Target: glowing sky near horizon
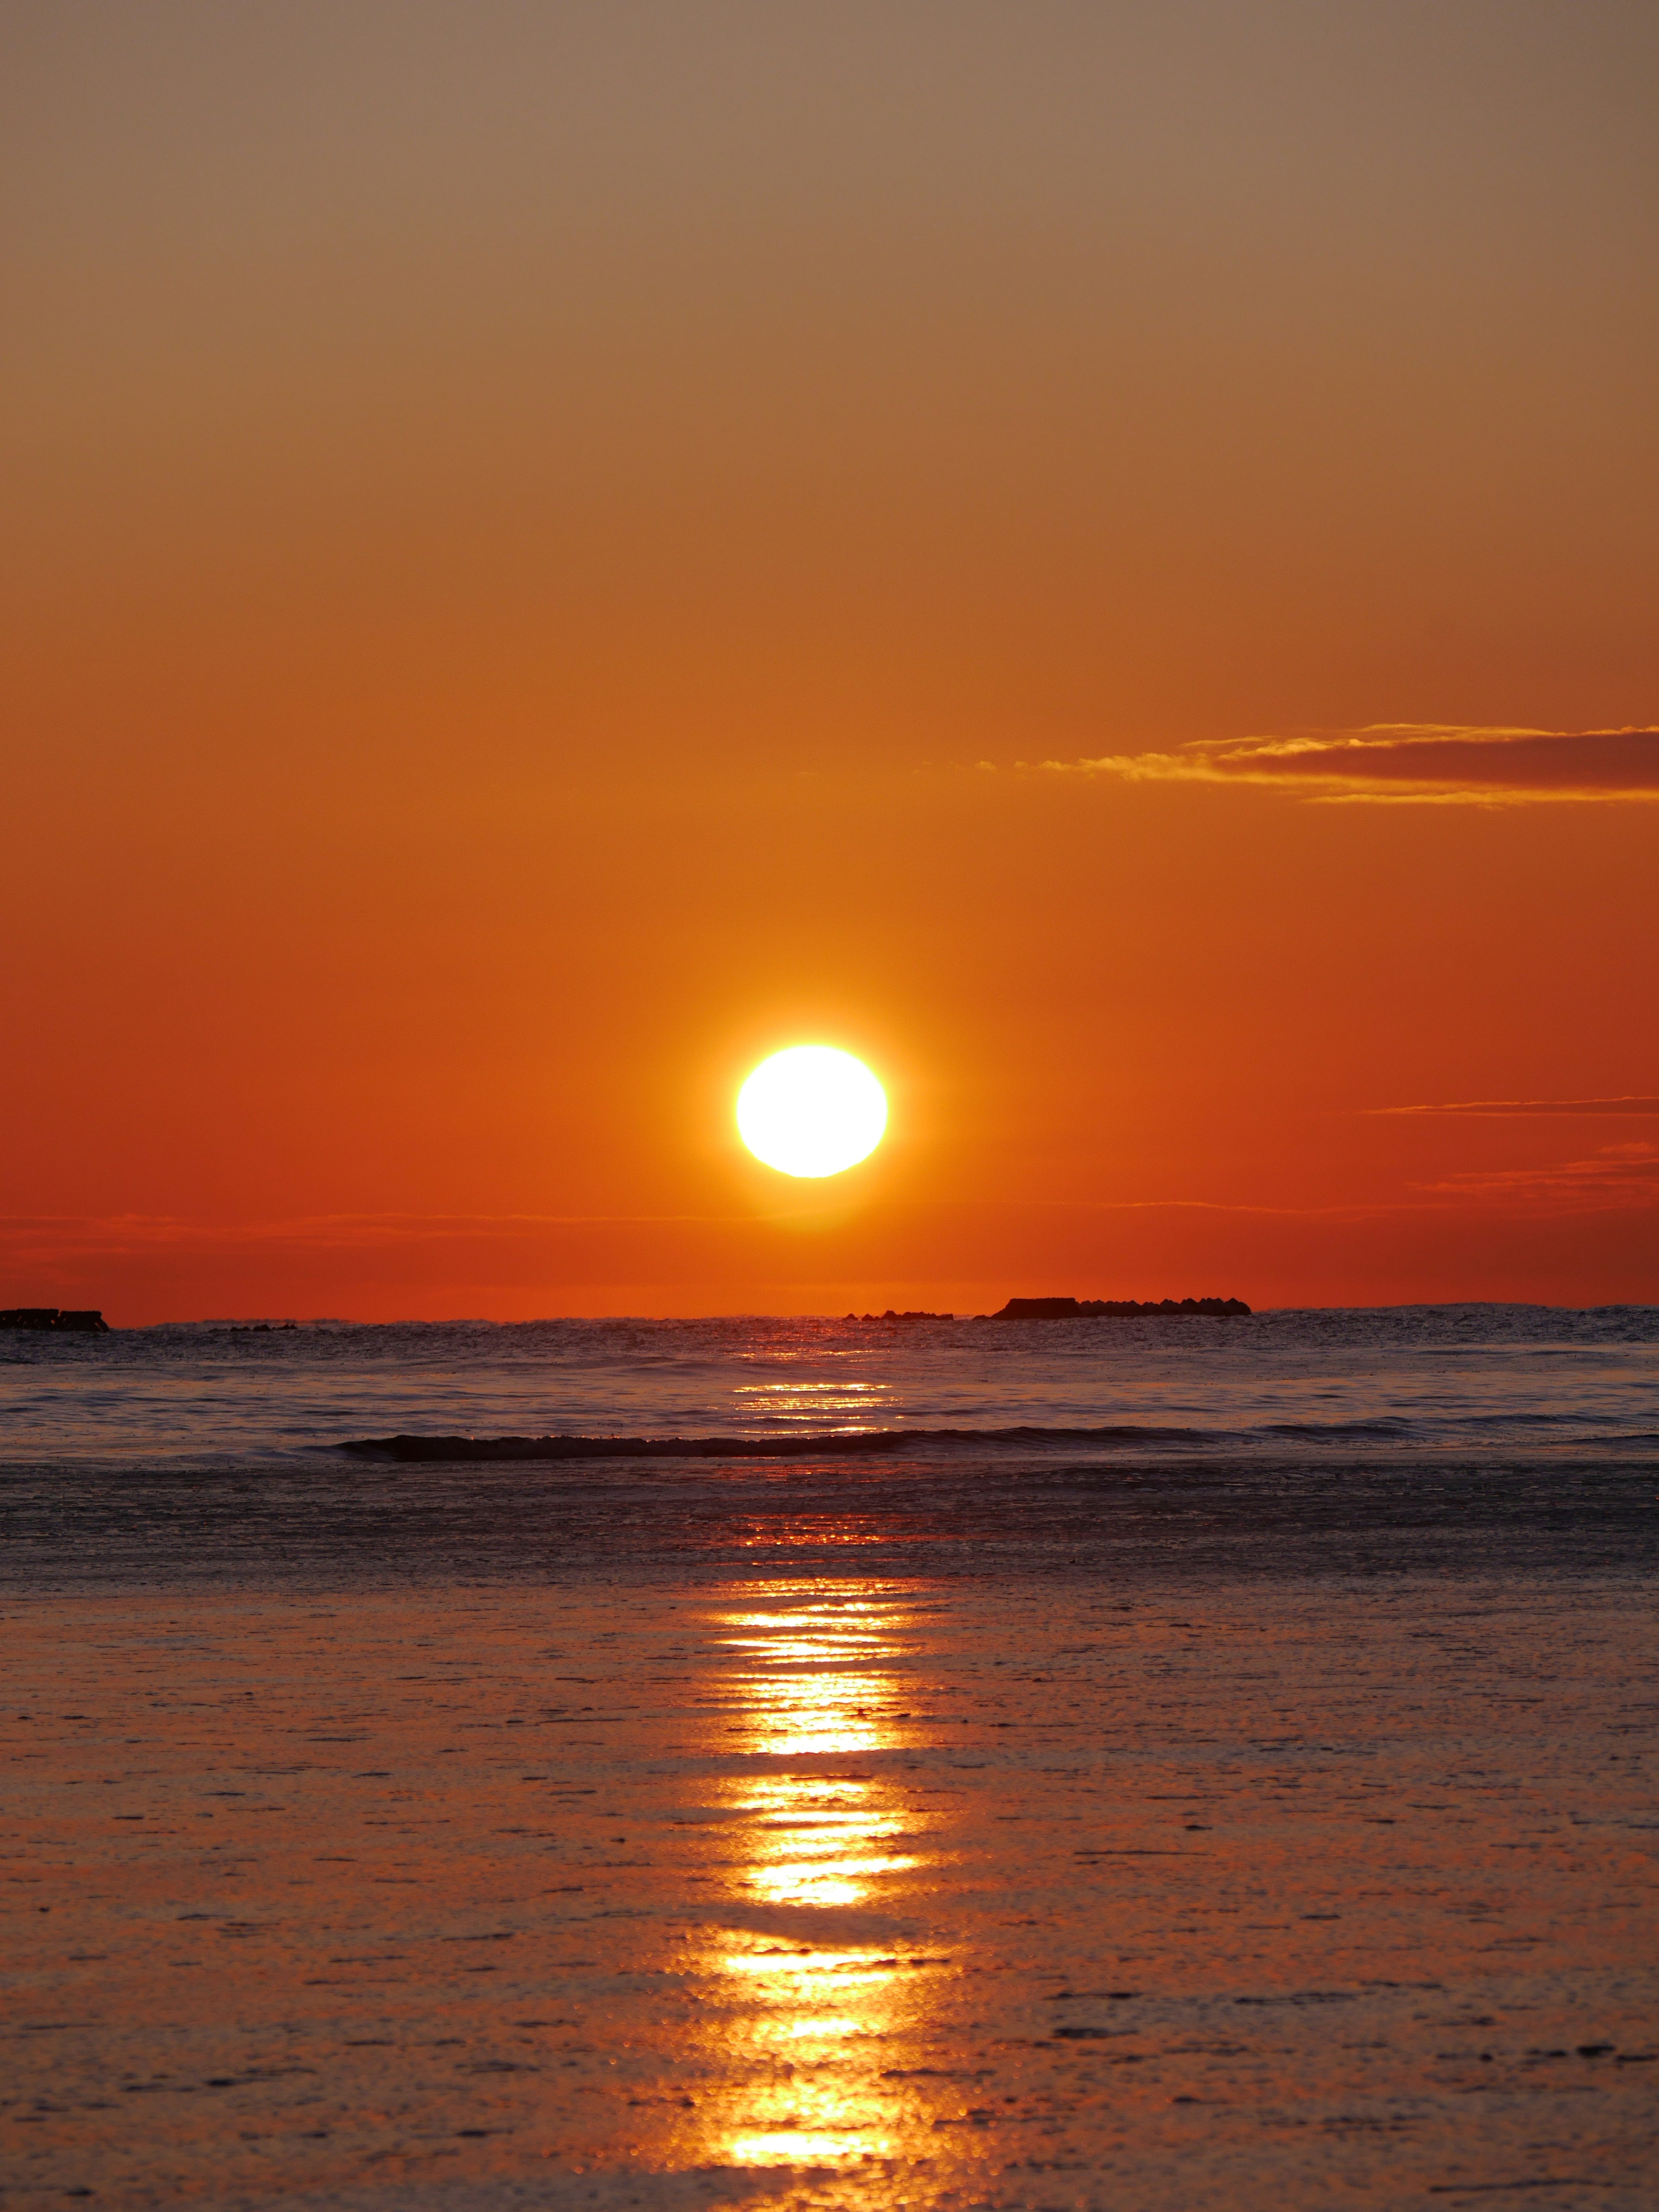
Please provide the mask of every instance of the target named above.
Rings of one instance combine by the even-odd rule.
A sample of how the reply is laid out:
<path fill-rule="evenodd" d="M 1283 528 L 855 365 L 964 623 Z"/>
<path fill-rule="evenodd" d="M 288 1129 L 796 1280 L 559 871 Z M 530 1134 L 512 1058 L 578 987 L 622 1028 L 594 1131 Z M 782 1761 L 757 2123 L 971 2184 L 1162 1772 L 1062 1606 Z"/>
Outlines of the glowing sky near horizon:
<path fill-rule="evenodd" d="M 1238 1294 L 1252 1303 L 1658 1297 L 1659 1119 L 1594 1103 L 1659 1096 L 1656 939 L 1659 309 L 1659 17 L 1649 5 L 1535 0 L 979 4 L 380 1 L 226 10 L 198 0 L 19 0 L 0 24 L 0 260 L 6 283 L 8 794 L 0 818 L 1 1017 L 10 1048 L 0 1171 L 0 1302 L 103 1305 L 112 1316 L 989 1309 L 1011 1293 Z M 787 1207 L 732 1130 L 733 1073 L 800 1037 L 835 1037 L 881 1073 L 894 1122 L 859 1172 Z M 1538 1108 L 1491 1116 L 1392 1112 L 1483 1098 Z"/>

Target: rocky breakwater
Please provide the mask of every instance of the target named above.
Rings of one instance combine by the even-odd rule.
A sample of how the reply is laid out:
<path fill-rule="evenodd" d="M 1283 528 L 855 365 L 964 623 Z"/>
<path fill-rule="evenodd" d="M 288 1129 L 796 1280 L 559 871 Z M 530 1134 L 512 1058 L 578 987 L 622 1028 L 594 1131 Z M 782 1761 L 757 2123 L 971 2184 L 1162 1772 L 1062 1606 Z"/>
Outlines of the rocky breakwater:
<path fill-rule="evenodd" d="M 0 1310 L 0 1330 L 50 1331 L 62 1333 L 108 1333 L 109 1328 L 100 1310 L 22 1307 Z"/>
<path fill-rule="evenodd" d="M 1071 1296 L 1024 1298 L 1011 1297 L 999 1312 L 978 1318 L 999 1321 L 1038 1321 L 1105 1318 L 1113 1319 L 1225 1317 L 1249 1316 L 1252 1309 L 1241 1299 L 1211 1297 L 1146 1301 L 1079 1300 Z"/>

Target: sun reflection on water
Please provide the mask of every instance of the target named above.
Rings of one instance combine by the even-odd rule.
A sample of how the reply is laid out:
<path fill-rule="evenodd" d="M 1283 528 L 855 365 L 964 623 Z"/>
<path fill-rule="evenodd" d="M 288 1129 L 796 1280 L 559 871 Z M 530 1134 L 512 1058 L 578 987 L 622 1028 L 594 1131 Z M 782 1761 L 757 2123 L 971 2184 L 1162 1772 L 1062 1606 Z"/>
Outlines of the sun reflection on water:
<path fill-rule="evenodd" d="M 815 1430 L 861 1429 L 884 1425 L 880 1418 L 889 1412 L 895 1400 L 891 1386 L 883 1382 L 843 1381 L 802 1382 L 769 1380 L 764 1382 L 737 1385 L 732 1393 L 745 1422 L 807 1425 Z"/>
<path fill-rule="evenodd" d="M 896 2112 L 881 2076 L 897 2040 L 914 2031 L 927 1974 L 945 1963 L 896 1948 L 890 1931 L 918 1910 L 932 1860 L 928 1829 L 883 1756 L 915 1740 L 902 1669 L 916 1649 L 914 1594 L 906 1584 L 856 1585 L 837 1600 L 825 1600 L 821 1584 L 768 1589 L 766 1607 L 725 1611 L 713 1625 L 730 1663 L 724 1684 L 725 1746 L 746 1764 L 723 1782 L 725 1882 L 732 1920 L 705 1965 L 730 1990 L 732 2031 L 756 2060 L 776 2059 L 779 2078 L 751 2080 L 722 2129 L 714 2154 L 737 2166 L 840 2166 L 896 2155 Z"/>

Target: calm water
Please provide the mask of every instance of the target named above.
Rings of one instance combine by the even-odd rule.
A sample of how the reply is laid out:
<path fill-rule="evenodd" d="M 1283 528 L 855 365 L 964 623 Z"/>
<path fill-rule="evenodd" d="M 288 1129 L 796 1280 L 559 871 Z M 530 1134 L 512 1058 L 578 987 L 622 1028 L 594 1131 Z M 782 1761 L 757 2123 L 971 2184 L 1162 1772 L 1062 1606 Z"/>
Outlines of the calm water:
<path fill-rule="evenodd" d="M 1646 2212 L 1656 2162 L 1659 1474 L 1659 1310 L 1469 1308 L 1258 1316 L 1240 1322 L 872 1325 L 809 1321 L 152 1329 L 94 1339 L 0 1338 L 0 1631 L 4 1639 L 0 2162 L 7 2207 L 199 2205 L 258 2212 L 678 2212 L 729 2203 L 793 2212 L 1314 2212 L 1521 2200 L 1540 2212 Z M 872 1453 L 398 1464 L 339 1449 L 374 1435 L 842 1437 L 879 1432 Z"/>
<path fill-rule="evenodd" d="M 956 1428 L 970 1448 L 997 1430 L 1103 1430 L 1100 1450 L 1273 1455 L 1352 1450 L 1369 1456 L 1525 1451 L 1626 1460 L 1659 1449 L 1659 1307 L 1577 1311 L 1484 1305 L 1272 1313 L 1226 1322 L 869 1324 L 812 1319 L 308 1326 L 258 1334 L 207 1325 L 157 1328 L 88 1338 L 0 1334 L 0 1463 L 267 1464 L 383 1432 L 693 1436 Z M 1052 1441 L 1073 1454 L 1084 1441 L 1070 1435 Z"/>

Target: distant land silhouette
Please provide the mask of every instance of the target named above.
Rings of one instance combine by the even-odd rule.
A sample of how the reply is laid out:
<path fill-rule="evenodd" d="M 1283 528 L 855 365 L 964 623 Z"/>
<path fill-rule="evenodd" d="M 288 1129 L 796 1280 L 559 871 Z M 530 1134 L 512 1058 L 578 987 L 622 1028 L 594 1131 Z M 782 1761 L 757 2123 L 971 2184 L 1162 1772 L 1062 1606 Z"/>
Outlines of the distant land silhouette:
<path fill-rule="evenodd" d="M 849 1311 L 845 1317 L 848 1321 L 912 1322 L 955 1320 L 955 1314 L 949 1312 L 936 1312 L 917 1310 L 901 1311 L 889 1309 L 881 1314 L 865 1313 L 861 1316 Z"/>
<path fill-rule="evenodd" d="M 1145 1318 L 1229 1317 L 1249 1315 L 1253 1310 L 1241 1299 L 1213 1297 L 1155 1301 L 1079 1300 L 1072 1296 L 1023 1298 L 1011 1297 L 997 1313 L 973 1316 L 977 1321 L 1043 1321 L 1085 1318 Z M 0 1310 L 0 1330 L 109 1333 L 100 1310 L 23 1307 Z M 909 1323 L 955 1321 L 954 1313 L 890 1309 L 882 1314 L 846 1315 L 848 1322 Z M 276 1327 L 295 1328 L 295 1323 L 240 1325 L 234 1333 L 266 1333 Z"/>
<path fill-rule="evenodd" d="M 1082 1318 L 1139 1318 L 1229 1317 L 1249 1314 L 1252 1309 L 1242 1300 L 1214 1297 L 1141 1302 L 1133 1301 L 1079 1300 L 1070 1296 L 1011 1299 L 994 1314 L 973 1316 L 974 1320 L 1060 1320 Z M 844 1317 L 848 1322 L 908 1323 L 955 1321 L 955 1313 L 915 1310 L 899 1311 L 890 1308 L 881 1314 L 848 1312 Z"/>
<path fill-rule="evenodd" d="M 23 1308 L 0 1310 L 0 1329 L 83 1333 L 107 1333 L 110 1326 L 103 1320 L 100 1310 L 65 1310 L 54 1308 Z"/>
<path fill-rule="evenodd" d="M 980 1319 L 1027 1321 L 1066 1320 L 1079 1318 L 1142 1318 L 1227 1317 L 1249 1315 L 1252 1309 L 1242 1300 L 1214 1297 L 1141 1302 L 1078 1299 L 1070 1296 L 1024 1298 L 1011 1297 L 1001 1310 Z"/>

